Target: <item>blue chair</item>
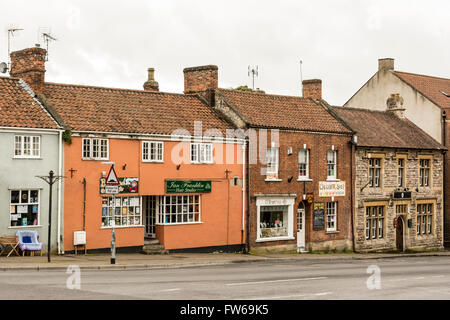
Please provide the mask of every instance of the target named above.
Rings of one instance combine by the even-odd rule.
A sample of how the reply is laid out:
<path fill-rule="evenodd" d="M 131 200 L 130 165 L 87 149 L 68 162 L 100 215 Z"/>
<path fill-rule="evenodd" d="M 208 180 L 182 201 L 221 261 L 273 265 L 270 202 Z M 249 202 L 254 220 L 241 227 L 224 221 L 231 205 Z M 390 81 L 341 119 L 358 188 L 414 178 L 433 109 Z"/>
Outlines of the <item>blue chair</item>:
<path fill-rule="evenodd" d="M 42 252 L 43 244 L 39 242 L 39 236 L 37 232 L 38 231 L 26 230 L 19 230 L 16 234 L 18 238 L 19 248 L 20 248 L 22 252 L 22 256 L 24 256 L 26 251 L 30 251 L 31 255 L 35 256 L 34 255 L 34 251 L 39 251 L 41 256 L 42 256 Z"/>

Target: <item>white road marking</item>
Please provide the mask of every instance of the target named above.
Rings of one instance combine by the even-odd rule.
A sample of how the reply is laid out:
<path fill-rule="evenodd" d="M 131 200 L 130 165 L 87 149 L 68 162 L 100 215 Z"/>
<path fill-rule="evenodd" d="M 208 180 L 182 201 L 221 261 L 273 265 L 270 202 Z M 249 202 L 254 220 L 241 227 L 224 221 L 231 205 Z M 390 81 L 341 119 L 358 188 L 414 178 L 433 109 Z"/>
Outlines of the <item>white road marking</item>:
<path fill-rule="evenodd" d="M 161 290 L 158 292 L 168 292 L 179 291 L 182 289 L 178 288 L 172 288 L 174 289 L 169 289 Z"/>
<path fill-rule="evenodd" d="M 432 276 L 432 278 L 441 278 L 446 276 L 443 275 L 435 275 L 437 276 Z"/>
<path fill-rule="evenodd" d="M 415 277 L 414 279 L 418 280 L 425 279 L 425 277 Z"/>
<path fill-rule="evenodd" d="M 271 283 L 283 282 L 296 281 L 318 280 L 327 279 L 327 277 L 326 277 L 317 277 L 313 278 L 308 278 L 288 279 L 276 280 L 260 281 L 248 282 L 236 283 L 232 283 L 226 284 L 227 286 L 246 285 L 258 284 Z"/>

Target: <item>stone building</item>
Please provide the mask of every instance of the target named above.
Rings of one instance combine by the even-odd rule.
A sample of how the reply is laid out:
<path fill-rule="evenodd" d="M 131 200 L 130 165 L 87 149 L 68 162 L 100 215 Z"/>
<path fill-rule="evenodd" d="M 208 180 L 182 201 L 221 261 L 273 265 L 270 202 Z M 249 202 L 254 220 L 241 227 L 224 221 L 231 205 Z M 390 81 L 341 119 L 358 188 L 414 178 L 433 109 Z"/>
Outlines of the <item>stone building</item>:
<path fill-rule="evenodd" d="M 244 132 L 249 140 L 247 178 L 248 184 L 247 232 L 248 246 L 251 252 L 294 250 L 305 251 L 328 250 L 352 250 L 351 205 L 351 152 L 350 143 L 353 133 L 349 128 L 331 115 L 321 98 L 321 80 L 308 80 L 303 83 L 303 97 L 284 96 L 269 94 L 259 91 L 244 91 L 218 88 L 218 71 L 216 66 L 205 66 L 185 69 L 185 94 L 199 94 L 215 110 Z"/>
<path fill-rule="evenodd" d="M 403 97 L 405 110 L 404 111 L 405 117 L 407 118 L 441 144 L 447 147 L 450 145 L 450 136 L 448 133 L 450 129 L 450 121 L 446 118 L 450 108 L 450 79 L 398 71 L 394 66 L 394 59 L 387 58 L 385 59 L 379 59 L 377 72 L 344 104 L 344 107 L 353 108 L 364 108 L 374 110 L 384 110 L 386 101 L 391 94 L 398 93 Z M 450 191 L 446 191 L 444 202 L 445 245 L 450 247 Z M 448 190 L 450 183 L 450 167 L 449 154 L 447 153 L 444 159 L 444 190 Z"/>
<path fill-rule="evenodd" d="M 355 178 L 354 183 L 354 243 L 355 251 L 365 252 L 370 251 L 389 251 L 394 250 L 405 251 L 441 249 L 443 245 L 443 163 L 445 148 L 404 116 L 403 98 L 399 94 L 390 96 L 387 100 L 387 108 L 384 112 L 364 109 L 335 107 L 330 109 L 354 130 L 357 138 L 354 147 Z"/>

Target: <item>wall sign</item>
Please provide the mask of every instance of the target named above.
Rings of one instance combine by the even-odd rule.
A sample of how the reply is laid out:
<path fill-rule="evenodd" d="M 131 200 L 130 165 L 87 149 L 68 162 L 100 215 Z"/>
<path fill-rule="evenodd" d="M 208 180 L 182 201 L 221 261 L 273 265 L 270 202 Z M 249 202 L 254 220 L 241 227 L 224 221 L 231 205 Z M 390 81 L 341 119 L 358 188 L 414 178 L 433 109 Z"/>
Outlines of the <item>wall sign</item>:
<path fill-rule="evenodd" d="M 166 180 L 166 193 L 207 193 L 211 192 L 211 188 L 212 182 L 210 181 L 204 181 L 184 180 Z"/>
<path fill-rule="evenodd" d="M 313 218 L 313 230 L 323 230 L 325 227 L 325 203 L 321 202 L 323 203 L 314 203 Z"/>
<path fill-rule="evenodd" d="M 411 199 L 411 191 L 395 191 L 394 194 L 394 199 Z"/>
<path fill-rule="evenodd" d="M 110 186 L 106 185 L 106 178 L 101 178 L 100 181 L 100 194 L 111 194 L 134 193 L 138 193 L 138 188 L 139 178 L 118 178 L 119 185 L 115 186 Z"/>
<path fill-rule="evenodd" d="M 319 184 L 319 197 L 330 197 L 345 196 L 345 181 L 338 181 L 334 182 L 324 181 L 320 181 Z"/>

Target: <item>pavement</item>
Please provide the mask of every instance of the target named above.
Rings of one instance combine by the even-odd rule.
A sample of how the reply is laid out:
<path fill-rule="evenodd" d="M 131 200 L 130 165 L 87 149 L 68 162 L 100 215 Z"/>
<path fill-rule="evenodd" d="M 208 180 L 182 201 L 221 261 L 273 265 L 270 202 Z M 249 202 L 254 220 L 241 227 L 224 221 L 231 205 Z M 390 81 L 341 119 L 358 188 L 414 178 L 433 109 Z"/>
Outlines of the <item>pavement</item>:
<path fill-rule="evenodd" d="M 412 257 L 450 256 L 450 251 L 439 251 L 437 252 L 407 253 L 339 253 L 333 254 L 289 253 L 248 254 L 236 253 L 177 253 L 158 255 L 148 255 L 137 253 L 126 253 L 116 254 L 116 264 L 110 264 L 110 254 L 80 254 L 76 255 L 72 254 L 51 256 L 51 261 L 49 264 L 47 256 L 28 256 L 22 257 L 12 256 L 8 257 L 0 256 L 0 271 L 16 271 L 23 270 L 27 271 L 52 270 L 64 270 L 71 266 L 77 266 L 83 270 L 138 270 L 203 266 L 226 265 L 232 264 L 247 263 L 303 261 L 318 262 L 335 262 L 356 260 L 379 259 L 390 259 Z"/>

